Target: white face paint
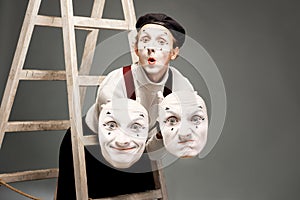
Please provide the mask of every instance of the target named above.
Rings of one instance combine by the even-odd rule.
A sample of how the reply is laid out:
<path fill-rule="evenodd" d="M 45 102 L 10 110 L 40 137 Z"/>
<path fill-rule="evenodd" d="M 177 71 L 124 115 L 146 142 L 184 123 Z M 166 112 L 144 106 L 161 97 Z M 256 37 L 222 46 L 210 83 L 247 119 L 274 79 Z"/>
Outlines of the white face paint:
<path fill-rule="evenodd" d="M 127 168 L 131 166 L 140 159 L 142 155 L 145 148 L 145 144 L 148 134 L 148 116 L 147 112 L 143 106 L 137 102 L 130 99 L 117 99 L 104 105 L 102 105 L 102 109 L 99 118 L 99 140 L 103 157 L 113 166 L 119 168 Z"/>
<path fill-rule="evenodd" d="M 176 55 L 174 58 L 173 43 L 174 39 L 173 36 L 169 30 L 163 26 L 155 24 L 145 24 L 140 30 L 138 34 L 137 48 L 137 54 L 139 58 L 139 62 L 148 74 L 156 74 L 160 72 L 165 72 L 171 59 L 176 59 Z"/>
<path fill-rule="evenodd" d="M 201 97 L 194 93 L 185 91 L 181 91 L 179 92 L 173 92 L 163 99 L 161 101 L 159 108 L 159 122 L 163 139 L 164 144 L 166 149 L 172 154 L 178 157 L 182 158 L 193 157 L 199 154 L 204 147 L 207 141 L 208 123 L 208 119 L 206 107 L 205 103 Z"/>

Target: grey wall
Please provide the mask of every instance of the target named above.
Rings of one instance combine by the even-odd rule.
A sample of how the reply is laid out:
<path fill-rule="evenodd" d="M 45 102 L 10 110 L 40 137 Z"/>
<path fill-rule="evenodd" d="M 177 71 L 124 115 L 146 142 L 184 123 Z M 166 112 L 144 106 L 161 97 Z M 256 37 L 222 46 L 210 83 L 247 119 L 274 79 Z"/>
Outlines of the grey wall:
<path fill-rule="evenodd" d="M 159 0 L 146 1 L 135 0 L 136 16 L 149 12 L 165 12 L 172 16 L 185 26 L 188 35 L 202 45 L 214 60 L 220 71 L 225 85 L 227 98 L 227 114 L 224 129 L 218 142 L 210 154 L 203 159 L 179 160 L 165 169 L 170 200 L 251 200 L 300 199 L 300 175 L 299 146 L 300 134 L 298 125 L 300 108 L 299 79 L 300 26 L 300 3 L 295 0 L 255 0 L 251 1 L 241 0 L 212 0 L 208 1 L 200 0 L 175 1 Z M 57 167 L 59 145 L 64 132 L 7 133 L 5 137 L 3 146 L 0 152 L 0 173 L 21 170 Z M 66 88 L 64 82 L 20 82 L 10 120 L 67 119 Z M 9 71 L 28 1 L 22 0 L 0 0 L 0 95 L 3 95 Z M 37 28 L 34 33 L 28 56 L 24 68 L 63 69 L 62 33 L 59 29 Z M 14 185 L 25 191 L 46 199 L 52 199 L 56 180 L 19 183 Z M 41 14 L 59 15 L 59 1 L 44 0 L 41 9 Z M 121 8 L 117 1 L 110 1 L 104 13 L 105 17 L 122 17 Z M 75 0 L 75 14 L 88 16 L 92 1 Z M 0 199 L 26 199 L 0 186 Z M 84 31 L 77 31 L 78 47 L 78 55 L 80 59 L 85 35 Z M 197 83 L 198 78 L 188 71 L 182 71 L 193 83 Z M 205 87 L 196 86 L 205 99 L 210 100 Z M 106 32 L 98 39 L 101 41 L 108 37 L 110 33 Z"/>

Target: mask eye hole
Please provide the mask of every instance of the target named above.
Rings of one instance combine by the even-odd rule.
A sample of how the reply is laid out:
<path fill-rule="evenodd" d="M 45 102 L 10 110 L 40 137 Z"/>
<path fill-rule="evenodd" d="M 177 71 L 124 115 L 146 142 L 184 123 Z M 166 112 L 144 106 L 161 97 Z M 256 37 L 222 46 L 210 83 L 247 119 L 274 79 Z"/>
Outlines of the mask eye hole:
<path fill-rule="evenodd" d="M 134 132 L 140 132 L 142 128 L 143 128 L 141 124 L 137 123 L 133 123 L 130 127 L 130 129 Z"/>
<path fill-rule="evenodd" d="M 192 115 L 191 122 L 195 125 L 199 125 L 205 118 L 199 115 L 194 115 L 193 117 Z"/>
<path fill-rule="evenodd" d="M 174 126 L 178 124 L 179 123 L 179 119 L 175 116 L 170 116 L 172 117 L 168 117 L 166 121 L 166 125 L 170 126 Z"/>
<path fill-rule="evenodd" d="M 105 125 L 106 125 L 105 128 L 112 131 L 113 130 L 117 129 L 118 127 L 117 123 L 114 121 L 108 121 L 110 122 L 106 122 Z"/>

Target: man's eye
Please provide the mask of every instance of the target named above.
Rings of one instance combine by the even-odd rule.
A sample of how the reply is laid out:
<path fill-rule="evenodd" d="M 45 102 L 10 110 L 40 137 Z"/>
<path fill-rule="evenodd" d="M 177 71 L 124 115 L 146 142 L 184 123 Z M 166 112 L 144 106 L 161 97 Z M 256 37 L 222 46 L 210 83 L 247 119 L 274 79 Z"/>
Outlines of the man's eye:
<path fill-rule="evenodd" d="M 150 38 L 148 37 L 142 37 L 140 40 L 141 42 L 146 43 L 150 41 Z"/>
<path fill-rule="evenodd" d="M 135 123 L 130 126 L 131 130 L 135 131 L 133 132 L 138 132 L 142 129 L 142 125 L 139 124 L 139 123 Z"/>
<path fill-rule="evenodd" d="M 110 121 L 106 123 L 105 124 L 107 129 L 112 130 L 118 129 L 117 128 L 118 126 L 116 122 L 114 121 Z"/>
<path fill-rule="evenodd" d="M 177 117 L 173 116 L 169 117 L 166 121 L 166 124 L 170 126 L 172 126 L 176 125 L 179 121 L 179 119 Z"/>
<path fill-rule="evenodd" d="M 201 116 L 197 115 L 194 115 L 191 119 L 192 123 L 196 125 L 199 125 L 205 118 Z"/>
<path fill-rule="evenodd" d="M 166 41 L 162 39 L 159 39 L 158 42 L 161 46 L 162 45 L 166 44 Z"/>

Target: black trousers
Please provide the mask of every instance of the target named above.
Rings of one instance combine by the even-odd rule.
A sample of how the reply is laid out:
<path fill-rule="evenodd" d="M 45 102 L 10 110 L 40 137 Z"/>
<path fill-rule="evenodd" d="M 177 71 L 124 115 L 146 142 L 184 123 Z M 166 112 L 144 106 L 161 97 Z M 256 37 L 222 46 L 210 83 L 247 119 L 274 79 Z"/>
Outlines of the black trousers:
<path fill-rule="evenodd" d="M 155 189 L 155 186 L 152 171 L 141 173 L 124 172 L 114 168 L 107 163 L 104 163 L 93 156 L 90 151 L 85 148 L 86 170 L 87 174 L 88 192 L 90 198 L 99 198 L 110 197 L 118 195 L 127 194 L 146 191 Z M 57 188 L 57 200 L 76 200 L 76 196 L 74 172 L 71 139 L 71 131 L 69 129 L 63 139 L 60 147 L 59 158 L 59 172 Z M 151 164 L 148 157 L 142 157 L 138 162 L 131 167 L 133 172 L 135 167 L 141 166 L 151 168 Z"/>

